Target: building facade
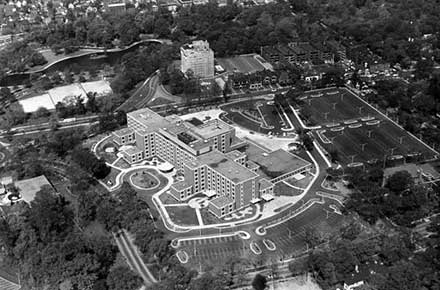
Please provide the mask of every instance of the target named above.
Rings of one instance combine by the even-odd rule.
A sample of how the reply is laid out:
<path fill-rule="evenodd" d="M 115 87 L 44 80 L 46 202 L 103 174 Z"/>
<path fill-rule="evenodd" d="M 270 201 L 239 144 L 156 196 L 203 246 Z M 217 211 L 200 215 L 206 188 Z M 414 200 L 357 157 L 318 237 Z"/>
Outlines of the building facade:
<path fill-rule="evenodd" d="M 209 47 L 209 43 L 207 41 L 200 40 L 194 41 L 190 44 L 186 44 L 180 48 L 181 58 L 181 69 L 182 73 L 187 74 L 188 71 L 193 71 L 194 76 L 202 78 L 208 78 L 214 76 L 214 54 L 213 50 Z"/>

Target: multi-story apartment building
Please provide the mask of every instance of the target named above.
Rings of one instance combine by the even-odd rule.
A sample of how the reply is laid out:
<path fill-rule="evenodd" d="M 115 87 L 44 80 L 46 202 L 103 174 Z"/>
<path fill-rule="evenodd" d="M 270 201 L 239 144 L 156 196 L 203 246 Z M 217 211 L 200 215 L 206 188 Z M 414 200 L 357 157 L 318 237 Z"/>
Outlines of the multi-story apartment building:
<path fill-rule="evenodd" d="M 186 74 L 190 69 L 194 74 L 194 76 L 202 78 L 208 78 L 214 76 L 214 54 L 213 50 L 209 47 L 209 43 L 207 41 L 200 40 L 194 41 L 190 44 L 185 44 L 180 48 L 181 58 L 181 69 L 182 73 Z"/>
<path fill-rule="evenodd" d="M 282 62 L 294 64 L 305 62 L 318 62 L 323 61 L 328 62 L 332 62 L 334 57 L 333 53 L 327 45 L 321 44 L 316 44 L 312 45 L 308 42 L 292 42 L 287 45 L 266 46 L 261 48 L 261 55 L 271 63 Z"/>
<path fill-rule="evenodd" d="M 248 159 L 246 153 L 236 150 L 243 148 L 247 143 L 235 136 L 235 128 L 218 119 L 197 122 L 185 121 L 175 115 L 163 117 L 149 109 L 145 108 L 127 114 L 128 128 L 113 132 L 114 141 L 121 146 L 120 151 L 124 159 L 130 163 L 135 163 L 149 157 L 158 157 L 172 164 L 180 175 L 184 176 L 183 180 L 173 184 L 170 189 L 170 194 L 178 200 L 185 200 L 199 193 L 204 193 L 210 197 L 208 208 L 214 215 L 221 217 L 250 204 L 273 194 L 274 182 L 259 173 L 259 165 Z M 308 169 L 310 164 L 302 161 L 289 171 L 302 172 Z M 274 167 L 271 161 L 255 159 L 266 168 Z M 260 158 L 266 159 L 267 153 Z M 281 160 L 280 154 L 275 154 Z"/>

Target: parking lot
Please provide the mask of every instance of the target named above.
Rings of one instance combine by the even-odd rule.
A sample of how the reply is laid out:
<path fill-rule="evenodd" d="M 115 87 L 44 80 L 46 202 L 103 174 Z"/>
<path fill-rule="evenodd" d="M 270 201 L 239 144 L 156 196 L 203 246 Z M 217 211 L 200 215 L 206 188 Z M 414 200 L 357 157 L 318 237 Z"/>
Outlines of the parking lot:
<path fill-rule="evenodd" d="M 322 90 L 318 92 L 309 92 L 304 94 L 303 105 L 301 106 L 309 115 L 309 120 L 313 123 L 317 125 L 332 123 L 336 123 L 368 116 L 376 116 L 377 112 L 368 106 L 350 93 L 343 89 L 329 89 L 327 90 Z"/>
<path fill-rule="evenodd" d="M 182 241 L 178 250 L 183 250 L 189 255 L 189 262 L 192 266 L 203 267 L 210 265 L 221 264 L 233 257 L 245 257 L 251 255 L 253 255 L 249 249 L 249 240 L 244 240 L 236 236 L 231 236 L 227 237 L 222 237 L 202 239 Z"/>
<path fill-rule="evenodd" d="M 225 70 L 231 73 L 237 72 L 238 73 L 253 73 L 264 70 L 265 66 L 253 55 L 242 55 L 233 57 L 225 58 L 217 58 L 216 60 L 223 68 Z"/>
<path fill-rule="evenodd" d="M 277 248 L 274 254 L 280 259 L 285 259 L 303 252 L 307 249 L 307 238 L 305 233 L 307 228 L 311 228 L 321 232 L 324 234 L 333 232 L 338 230 L 338 227 L 343 219 L 343 216 L 335 213 L 329 208 L 327 203 L 323 205 L 317 203 L 303 213 L 277 226 L 267 229 L 267 235 L 263 236 L 274 242 Z"/>
<path fill-rule="evenodd" d="M 259 236 L 251 231 L 251 238 L 247 240 L 242 239 L 237 236 L 221 237 L 190 240 L 182 241 L 178 250 L 183 250 L 188 254 L 189 258 L 188 264 L 194 267 L 204 267 L 221 264 L 234 257 L 244 257 L 250 260 L 267 259 L 275 257 L 277 259 L 286 259 L 304 252 L 307 248 L 307 243 L 306 228 L 315 229 L 324 236 L 338 230 L 344 217 L 336 213 L 328 206 L 335 203 L 329 200 L 326 204 L 316 204 L 301 214 L 279 225 L 267 229 L 267 234 L 263 236 Z M 268 240 L 275 244 L 275 250 L 269 249 L 264 240 Z M 256 248 L 260 249 L 262 253 L 256 253 L 250 249 L 251 242 Z"/>

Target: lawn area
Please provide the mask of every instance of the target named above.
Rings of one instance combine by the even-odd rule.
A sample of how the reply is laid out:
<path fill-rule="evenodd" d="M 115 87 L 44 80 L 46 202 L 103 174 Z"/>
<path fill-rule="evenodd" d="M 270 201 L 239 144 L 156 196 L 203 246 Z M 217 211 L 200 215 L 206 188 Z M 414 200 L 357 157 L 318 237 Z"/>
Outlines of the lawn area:
<path fill-rule="evenodd" d="M 208 208 L 203 208 L 200 210 L 202 218 L 204 224 L 215 224 L 224 223 L 224 220 L 218 218 L 208 211 Z"/>
<path fill-rule="evenodd" d="M 162 203 L 166 205 L 167 204 L 174 204 L 179 203 L 176 199 L 169 194 L 165 192 L 166 193 L 161 194 L 159 197 Z"/>
<path fill-rule="evenodd" d="M 166 209 L 174 223 L 181 225 L 199 225 L 196 214 L 195 210 L 186 205 L 184 206 L 167 206 Z"/>
<path fill-rule="evenodd" d="M 125 159 L 121 158 L 113 165 L 115 166 L 123 169 L 127 169 L 131 167 L 131 166 Z"/>
<path fill-rule="evenodd" d="M 151 189 L 156 187 L 160 184 L 158 178 L 147 171 L 138 171 L 131 175 L 130 178 L 131 182 L 137 186 L 142 187 L 140 188 Z"/>
<path fill-rule="evenodd" d="M 287 196 L 295 196 L 299 195 L 304 191 L 297 189 L 293 188 L 289 186 L 283 182 L 277 182 L 279 183 L 275 184 L 274 191 L 275 195 L 280 196 L 280 195 Z"/>
<path fill-rule="evenodd" d="M 144 189 L 134 188 L 138 193 L 140 197 L 144 199 L 147 202 L 151 202 L 151 196 L 159 191 L 165 187 L 168 183 L 168 179 L 164 176 L 156 171 L 152 169 L 138 169 L 140 170 L 133 171 L 129 173 L 124 176 L 124 182 L 128 182 L 131 184 L 129 180 L 132 175 L 137 172 L 147 172 L 158 179 L 159 180 L 159 184 L 158 186 L 151 189 Z"/>

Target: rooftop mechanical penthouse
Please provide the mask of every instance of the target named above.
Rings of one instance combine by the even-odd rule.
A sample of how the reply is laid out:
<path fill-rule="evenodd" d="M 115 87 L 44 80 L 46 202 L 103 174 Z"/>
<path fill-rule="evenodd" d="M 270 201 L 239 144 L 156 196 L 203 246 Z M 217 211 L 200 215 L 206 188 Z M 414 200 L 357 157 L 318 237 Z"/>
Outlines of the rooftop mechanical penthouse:
<path fill-rule="evenodd" d="M 184 121 L 179 116 L 173 115 L 163 117 L 147 108 L 127 114 L 128 127 L 117 131 L 113 133 L 115 142 L 122 146 L 121 151 L 125 160 L 132 164 L 139 162 L 146 158 L 158 157 L 172 164 L 179 174 L 183 174 L 184 180 L 174 183 L 170 190 L 171 195 L 178 200 L 185 200 L 197 194 L 202 193 L 209 197 L 209 210 L 215 215 L 220 217 L 259 201 L 272 199 L 274 184 L 297 174 L 310 170 L 312 164 L 284 150 L 279 150 L 272 152 L 247 152 L 248 143 L 235 136 L 235 128 L 218 119 L 201 122 Z M 263 175 L 262 171 L 275 169 L 277 174 Z"/>

